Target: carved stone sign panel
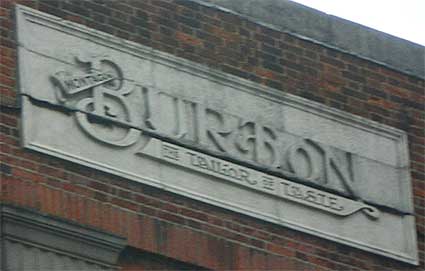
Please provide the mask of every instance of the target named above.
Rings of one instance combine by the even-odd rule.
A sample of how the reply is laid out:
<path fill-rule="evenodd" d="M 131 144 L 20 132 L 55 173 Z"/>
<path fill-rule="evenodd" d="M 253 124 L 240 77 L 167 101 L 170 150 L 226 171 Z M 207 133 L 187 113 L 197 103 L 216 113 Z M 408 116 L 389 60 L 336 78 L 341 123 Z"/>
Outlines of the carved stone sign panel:
<path fill-rule="evenodd" d="M 23 143 L 25 147 L 43 152 L 248 215 L 417 265 L 416 237 L 411 194 L 406 135 L 401 131 L 216 71 L 188 61 L 23 7 L 17 7 L 20 88 L 23 104 Z"/>

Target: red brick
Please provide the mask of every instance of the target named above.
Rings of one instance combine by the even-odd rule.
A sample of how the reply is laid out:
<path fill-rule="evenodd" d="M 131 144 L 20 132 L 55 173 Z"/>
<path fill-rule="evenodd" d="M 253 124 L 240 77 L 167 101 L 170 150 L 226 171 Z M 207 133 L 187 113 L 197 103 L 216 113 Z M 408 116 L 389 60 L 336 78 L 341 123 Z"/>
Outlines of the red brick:
<path fill-rule="evenodd" d="M 151 252 L 156 252 L 158 248 L 157 247 L 157 241 L 155 237 L 156 236 L 155 221 L 154 219 L 147 216 L 140 216 L 138 217 L 139 223 L 136 225 L 139 227 L 140 233 L 141 231 L 140 237 L 137 242 L 138 246 L 136 247 L 138 247 Z"/>
<path fill-rule="evenodd" d="M 186 216 L 203 221 L 208 221 L 208 216 L 204 213 L 199 212 L 184 208 L 181 208 L 180 211 L 181 214 L 185 216 Z"/>
<path fill-rule="evenodd" d="M 54 191 L 51 187 L 43 185 L 44 187 L 44 192 L 42 195 L 42 196 L 45 200 L 45 212 L 50 215 L 55 215 L 55 210 L 57 205 L 55 201 L 54 200 Z"/>
<path fill-rule="evenodd" d="M 176 39 L 184 43 L 189 44 L 193 46 L 200 46 L 202 43 L 203 42 L 199 39 L 195 37 L 194 37 L 182 32 L 176 32 Z"/>
<path fill-rule="evenodd" d="M 252 249 L 250 251 L 251 267 L 252 269 L 256 270 L 265 270 L 267 267 L 267 257 L 268 255 L 266 253 Z"/>
<path fill-rule="evenodd" d="M 14 68 L 16 64 L 16 61 L 14 57 L 11 57 L 4 56 L 0 57 L 0 65 L 5 66 L 10 68 Z M 0 47 L 3 48 L 4 48 L 4 46 Z M 7 80 L 11 80 L 13 79 L 9 79 Z M 0 78 L 2 78 L 1 76 Z"/>
<path fill-rule="evenodd" d="M 0 142 L 8 145 L 9 146 L 19 146 L 19 141 L 15 138 L 8 136 L 4 134 L 0 134 Z"/>
<path fill-rule="evenodd" d="M 167 254 L 171 256 L 172 258 L 181 259 L 185 261 L 187 261 L 187 250 L 186 243 L 184 239 L 188 232 L 183 229 L 179 226 L 171 225 L 164 234 L 165 234 L 166 246 L 165 250 Z"/>
<path fill-rule="evenodd" d="M 65 179 L 65 174 L 63 170 L 54 168 L 52 167 L 44 166 L 40 166 L 38 170 L 39 170 L 40 173 L 50 176 L 63 179 L 64 177 Z"/>
<path fill-rule="evenodd" d="M 279 245 L 276 245 L 272 243 L 268 243 L 266 246 L 266 249 L 271 252 L 277 254 L 285 256 L 292 257 L 295 255 L 295 251 L 292 250 Z"/>
<path fill-rule="evenodd" d="M 9 11 L 7 9 L 3 8 L 2 4 L 0 7 L 0 17 L 7 17 L 9 15 Z M 0 47 L 0 51 L 2 50 Z"/>
<path fill-rule="evenodd" d="M 120 221 L 121 223 L 120 230 L 119 234 L 122 236 L 128 236 L 129 232 L 129 227 L 132 225 L 129 225 L 128 220 L 127 222 L 128 216 L 127 217 L 128 210 L 126 210 L 120 209 Z"/>
<path fill-rule="evenodd" d="M 71 209 L 71 197 L 70 193 L 65 193 L 67 192 L 62 191 L 61 196 L 62 207 L 61 210 L 61 216 L 68 220 L 72 220 Z"/>
<path fill-rule="evenodd" d="M 21 179 L 25 180 L 29 180 L 37 182 L 43 182 L 46 180 L 44 176 L 37 174 L 39 173 L 29 171 L 19 168 L 13 168 L 12 173 L 15 176 Z"/>
<path fill-rule="evenodd" d="M 118 206 L 134 211 L 138 211 L 138 205 L 130 201 L 125 200 L 115 197 L 113 199 L 112 197 L 111 203 Z"/>
<path fill-rule="evenodd" d="M 180 213 L 180 208 L 174 204 L 165 203 L 165 202 L 161 204 L 161 209 L 164 209 L 162 210 L 167 211 L 171 213 L 176 214 Z"/>
<path fill-rule="evenodd" d="M 28 6 L 34 8 L 38 7 L 37 6 L 37 1 L 35 0 L 16 0 L 18 1 L 14 0 L 18 3 L 22 5 Z"/>
<path fill-rule="evenodd" d="M 52 189 L 52 196 L 51 200 L 52 200 L 51 204 L 52 204 L 53 215 L 58 216 L 63 216 L 63 214 L 61 212 L 63 202 L 61 200 L 61 193 L 63 192 L 57 189 Z"/>
<path fill-rule="evenodd" d="M 384 99 L 374 98 L 369 98 L 367 102 L 370 105 L 381 107 L 386 109 L 390 109 L 392 110 L 401 108 L 399 107 L 401 106 L 394 103 Z"/>
<path fill-rule="evenodd" d="M 6 76 L 7 77 L 13 77 L 14 75 L 14 71 L 11 67 L 7 67 L 3 65 L 1 65 L 0 68 L 0 73 Z"/>
<path fill-rule="evenodd" d="M 3 57 L 7 58 L 13 61 L 17 60 L 16 59 L 16 53 L 17 49 L 16 48 L 12 48 L 4 46 L 0 44 L 0 56 Z M 14 68 L 12 65 L 10 68 Z M 1 63 L 3 63 L 4 62 L 0 62 Z"/>
<path fill-rule="evenodd" d="M 78 197 L 74 194 L 68 193 L 69 197 L 69 205 L 68 210 L 69 214 L 69 218 L 74 221 L 79 221 L 78 212 Z"/>
<path fill-rule="evenodd" d="M 95 227 L 99 228 L 100 229 L 102 228 L 104 216 L 104 205 L 103 203 L 98 201 L 94 201 L 95 205 L 96 215 L 95 223 Z"/>
<path fill-rule="evenodd" d="M 97 213 L 96 204 L 95 202 L 91 200 L 87 200 L 87 210 L 86 208 L 87 216 L 87 222 L 90 226 L 95 227 L 96 227 Z"/>
<path fill-rule="evenodd" d="M 173 222 L 179 224 L 183 224 L 185 223 L 185 219 L 183 217 L 167 212 L 158 212 L 158 217 L 168 221 L 171 222 Z"/>
<path fill-rule="evenodd" d="M 76 212 L 77 218 L 77 222 L 82 224 L 86 224 L 87 222 L 86 217 L 87 219 L 86 212 L 87 208 L 87 204 L 85 198 L 83 197 L 77 197 L 77 203 L 76 201 L 77 207 L 77 214 Z"/>
<path fill-rule="evenodd" d="M 224 269 L 220 258 L 219 255 L 222 249 L 223 244 L 221 243 L 224 241 L 221 241 L 215 237 L 207 235 L 202 235 L 199 240 L 199 253 L 202 255 L 200 256 L 203 260 L 203 265 L 211 269 L 216 270 Z"/>
<path fill-rule="evenodd" d="M 4 86 L 10 87 L 14 87 L 15 85 L 15 80 L 12 78 L 5 75 L 0 75 L 0 84 Z"/>
<path fill-rule="evenodd" d="M 413 190 L 413 192 L 414 196 L 425 198 L 425 188 L 422 184 L 421 187 L 422 188 L 417 188 Z"/>
<path fill-rule="evenodd" d="M 79 185 L 74 184 L 70 183 L 67 183 L 63 184 L 63 189 L 70 192 L 73 192 L 80 195 L 88 197 L 93 197 L 93 191 L 90 190 L 86 188 Z"/>
<path fill-rule="evenodd" d="M 273 270 L 277 271 L 284 270 L 296 270 L 294 267 L 293 261 L 288 258 L 278 256 L 269 254 L 268 256 L 267 254 L 267 267 L 264 269 L 269 270 Z"/>
<path fill-rule="evenodd" d="M 66 17 L 67 20 L 77 23 L 84 25 L 86 24 L 86 20 L 78 16 L 68 15 Z"/>
<path fill-rule="evenodd" d="M 138 241 L 141 237 L 141 233 L 140 228 L 138 215 L 137 214 L 128 212 L 126 215 L 127 215 L 127 219 L 126 220 L 128 224 L 128 234 L 127 234 L 129 245 L 136 247 L 137 247 L 138 243 Z"/>
<path fill-rule="evenodd" d="M 33 197 L 31 187 L 29 182 L 23 182 L 19 185 L 21 186 L 20 190 L 22 191 L 22 206 L 24 206 L 33 207 L 32 200 Z"/>
<path fill-rule="evenodd" d="M 39 186 L 40 191 L 39 194 L 40 206 L 40 210 L 45 213 L 50 213 L 48 212 L 49 208 L 49 200 L 48 189 L 46 186 L 42 185 Z"/>
<path fill-rule="evenodd" d="M 13 191 L 14 191 L 12 195 L 12 201 L 17 204 L 21 206 L 25 206 L 26 197 L 24 189 L 24 182 L 23 182 L 20 180 L 16 179 L 12 179 L 11 185 L 13 186 Z"/>
<path fill-rule="evenodd" d="M 120 221 L 120 211 L 118 207 L 112 206 L 111 209 L 111 217 L 110 217 L 112 221 L 111 220 L 112 224 L 111 227 L 113 233 L 118 234 L 120 233 L 120 228 L 122 221 Z"/>
<path fill-rule="evenodd" d="M 397 96 L 404 98 L 408 98 L 409 96 L 409 91 L 405 89 L 391 85 L 387 84 L 384 84 L 382 87 L 386 92 L 391 94 Z"/>
<path fill-rule="evenodd" d="M 276 76 L 275 72 L 265 69 L 259 67 L 255 69 L 255 73 L 259 76 L 265 78 L 271 79 L 273 80 L 277 80 L 277 76 Z"/>
<path fill-rule="evenodd" d="M 0 94 L 1 96 L 0 103 L 3 103 L 2 100 L 7 98 L 10 99 L 15 98 L 16 96 L 16 92 L 9 87 L 10 88 L 2 86 L 0 88 Z"/>
<path fill-rule="evenodd" d="M 102 206 L 102 223 L 101 227 L 104 231 L 111 232 L 112 232 L 112 224 L 115 222 L 112 220 L 111 205 L 107 203 L 103 203 Z"/>
<path fill-rule="evenodd" d="M 250 254 L 250 249 L 244 246 L 238 246 L 236 249 L 236 251 L 234 257 L 234 266 L 233 266 L 235 270 L 250 270 L 251 268 L 251 264 L 250 259 L 251 261 Z"/>
<path fill-rule="evenodd" d="M 36 171 L 38 170 L 38 166 L 37 164 L 27 160 L 22 159 L 24 160 L 20 160 L 19 163 L 20 167 L 24 168 L 29 170 Z"/>

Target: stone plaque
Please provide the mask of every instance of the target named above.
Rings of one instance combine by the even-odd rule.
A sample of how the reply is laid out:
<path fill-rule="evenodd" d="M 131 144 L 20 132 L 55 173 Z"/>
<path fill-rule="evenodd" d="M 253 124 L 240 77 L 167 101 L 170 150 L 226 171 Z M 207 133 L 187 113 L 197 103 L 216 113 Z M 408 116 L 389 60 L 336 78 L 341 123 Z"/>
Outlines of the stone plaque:
<path fill-rule="evenodd" d="M 251 216 L 396 259 L 414 264 L 418 263 L 409 170 L 409 163 L 406 136 L 402 131 L 213 70 L 203 66 L 36 11 L 18 6 L 17 11 L 19 54 L 19 81 L 22 104 L 23 146 L 52 155 Z"/>

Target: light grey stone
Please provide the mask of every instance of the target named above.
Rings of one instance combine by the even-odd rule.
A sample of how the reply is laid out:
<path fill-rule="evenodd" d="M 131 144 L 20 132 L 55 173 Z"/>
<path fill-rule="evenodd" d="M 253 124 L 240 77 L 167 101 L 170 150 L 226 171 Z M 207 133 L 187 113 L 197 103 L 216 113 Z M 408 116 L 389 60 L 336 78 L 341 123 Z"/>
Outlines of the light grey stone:
<path fill-rule="evenodd" d="M 416 245 L 406 134 L 402 131 L 232 76 L 205 67 L 198 64 L 102 33 L 23 7 L 18 7 L 19 69 L 22 103 L 22 142 L 24 147 L 73 161 L 97 169 L 285 226 L 300 230 L 417 265 Z M 243 177 L 231 177 L 229 166 L 256 178 L 257 184 L 238 183 Z M 319 192 L 324 194 L 322 198 L 345 203 L 346 209 L 333 209 L 317 202 Z M 213 161 L 227 165 L 227 174 L 211 168 Z M 45 39 L 39 41 L 33 36 L 25 36 L 27 29 L 44 34 Z M 285 192 L 286 184 L 292 187 L 291 193 Z M 169 149 L 163 148 L 161 144 L 169 144 Z"/>

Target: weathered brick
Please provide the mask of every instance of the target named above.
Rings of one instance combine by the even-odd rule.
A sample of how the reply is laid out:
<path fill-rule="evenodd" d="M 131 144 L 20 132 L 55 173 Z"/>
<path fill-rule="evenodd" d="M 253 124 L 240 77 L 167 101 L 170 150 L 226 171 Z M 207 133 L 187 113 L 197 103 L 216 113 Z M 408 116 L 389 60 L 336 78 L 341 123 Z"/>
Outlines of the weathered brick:
<path fill-rule="evenodd" d="M 354 89 L 346 88 L 342 88 L 342 93 L 349 96 L 362 100 L 366 100 L 368 96 L 367 94 L 362 92 L 353 90 Z"/>
<path fill-rule="evenodd" d="M 275 40 L 272 38 L 268 36 L 262 34 L 256 33 L 254 36 L 255 39 L 267 44 L 272 45 L 270 46 L 274 46 L 275 44 Z"/>
<path fill-rule="evenodd" d="M 123 21 L 112 18 L 109 18 L 109 23 L 113 26 L 121 29 L 125 31 L 132 32 L 136 31 L 135 30 L 135 26 L 134 25 L 123 22 Z"/>
<path fill-rule="evenodd" d="M 192 36 L 184 33 L 182 32 L 176 32 L 176 39 L 177 39 L 182 42 L 185 43 L 189 44 L 193 46 L 198 46 L 202 44 L 202 41 L 198 38 Z"/>
<path fill-rule="evenodd" d="M 182 0 L 177 0 L 174 2 L 178 5 L 184 6 L 184 7 L 195 11 L 199 11 L 200 9 L 200 5 L 190 1 Z"/>
<path fill-rule="evenodd" d="M 278 58 L 276 56 L 262 52 L 259 52 L 256 54 L 258 59 L 261 60 L 271 63 L 275 63 L 278 64 Z"/>
<path fill-rule="evenodd" d="M 54 7 L 51 6 L 44 3 L 39 3 L 39 7 L 40 11 L 42 11 L 59 17 L 63 17 L 65 13 L 64 12 L 64 11 L 58 8 Z"/>
<path fill-rule="evenodd" d="M 201 26 L 200 22 L 197 20 L 189 17 L 181 16 L 176 16 L 176 20 L 181 23 L 194 28 L 200 28 Z"/>
<path fill-rule="evenodd" d="M 278 73 L 282 73 L 283 72 L 283 68 L 281 66 L 268 61 L 263 61 L 263 67 L 270 70 Z"/>
<path fill-rule="evenodd" d="M 130 19 L 130 23 L 139 28 L 140 27 L 145 28 L 149 28 L 149 23 L 147 19 L 148 18 L 138 17 L 131 17 Z"/>
<path fill-rule="evenodd" d="M 250 74 L 242 70 L 235 68 L 232 67 L 227 65 L 223 65 L 223 71 L 227 72 L 234 75 L 244 78 L 249 78 Z"/>
<path fill-rule="evenodd" d="M 0 164 L 0 173 L 1 171 L 3 175 L 4 174 L 10 175 L 12 171 L 11 167 L 8 165 L 1 163 Z"/>

